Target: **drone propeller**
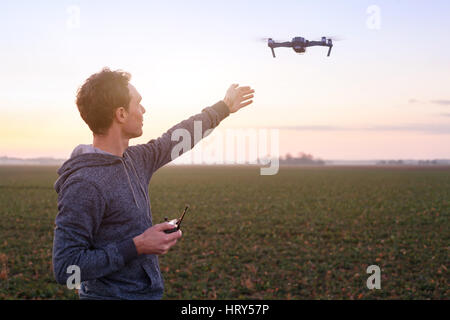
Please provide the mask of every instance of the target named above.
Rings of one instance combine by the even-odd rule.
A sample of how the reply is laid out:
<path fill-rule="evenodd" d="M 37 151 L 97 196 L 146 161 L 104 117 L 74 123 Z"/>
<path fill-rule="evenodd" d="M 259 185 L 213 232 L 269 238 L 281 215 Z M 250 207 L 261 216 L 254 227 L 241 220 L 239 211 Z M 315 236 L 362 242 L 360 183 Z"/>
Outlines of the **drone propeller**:
<path fill-rule="evenodd" d="M 336 36 L 332 36 L 327 38 L 330 39 L 333 41 L 341 41 L 345 40 L 345 38 Z"/>
<path fill-rule="evenodd" d="M 259 41 L 262 41 L 267 43 L 269 39 L 271 39 L 275 42 L 281 42 L 273 38 L 269 37 L 264 37 L 262 38 L 258 38 Z"/>
<path fill-rule="evenodd" d="M 334 42 L 337 41 L 342 41 L 346 39 L 344 37 L 336 36 L 325 36 L 325 37 L 327 40 L 330 39 Z M 314 37 L 314 39 L 320 39 L 323 37 Z"/>

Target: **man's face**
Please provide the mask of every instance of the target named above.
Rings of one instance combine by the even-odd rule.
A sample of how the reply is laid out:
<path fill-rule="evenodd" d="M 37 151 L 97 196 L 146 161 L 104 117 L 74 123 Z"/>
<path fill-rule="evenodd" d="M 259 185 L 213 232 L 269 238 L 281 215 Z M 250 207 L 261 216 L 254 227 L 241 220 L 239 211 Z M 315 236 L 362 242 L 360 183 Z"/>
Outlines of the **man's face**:
<path fill-rule="evenodd" d="M 133 85 L 129 84 L 128 83 L 128 87 L 130 96 L 130 101 L 128 113 L 128 117 L 126 118 L 125 122 L 122 127 L 125 134 L 129 136 L 130 139 L 141 136 L 143 132 L 143 115 L 146 111 L 144 107 L 141 104 L 142 97 L 141 96 Z"/>

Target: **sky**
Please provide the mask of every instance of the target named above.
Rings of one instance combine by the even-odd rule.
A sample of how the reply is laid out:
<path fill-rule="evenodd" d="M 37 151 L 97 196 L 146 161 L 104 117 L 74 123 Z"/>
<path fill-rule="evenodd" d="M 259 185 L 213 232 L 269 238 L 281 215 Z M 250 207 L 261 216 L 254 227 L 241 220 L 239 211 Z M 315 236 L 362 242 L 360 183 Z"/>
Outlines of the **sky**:
<path fill-rule="evenodd" d="M 0 80 L 0 156 L 29 158 L 38 157 L 68 158 L 75 146 L 92 143 L 92 133 L 81 118 L 75 103 L 76 91 L 88 76 L 106 67 L 125 70 L 132 74 L 131 82 L 143 97 L 142 104 L 145 108 L 143 136 L 130 140 L 130 145 L 144 143 L 159 136 L 172 126 L 222 99 L 230 84 L 251 85 L 255 90 L 254 103 L 224 120 L 215 131 L 244 129 L 279 130 L 280 154 L 305 152 L 322 159 L 348 160 L 399 159 L 437 159 L 450 158 L 450 23 L 450 2 L 409 0 L 383 1 L 346 0 L 340 1 L 254 1 L 250 0 L 206 1 L 3 1 L 0 12 L 0 58 L 2 69 Z M 343 40 L 335 42 L 330 58 L 326 56 L 327 48 L 314 47 L 301 56 L 288 48 L 277 48 L 275 59 L 263 38 L 270 37 L 280 41 L 287 41 L 297 36 L 312 40 L 325 36 L 334 36 Z"/>

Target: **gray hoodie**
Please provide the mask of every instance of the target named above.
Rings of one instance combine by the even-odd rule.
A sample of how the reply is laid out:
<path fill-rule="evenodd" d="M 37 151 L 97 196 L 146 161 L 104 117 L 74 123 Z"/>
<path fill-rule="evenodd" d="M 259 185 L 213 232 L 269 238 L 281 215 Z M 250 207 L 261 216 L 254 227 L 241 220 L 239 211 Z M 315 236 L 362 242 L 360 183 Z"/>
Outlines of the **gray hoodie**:
<path fill-rule="evenodd" d="M 202 121 L 202 133 L 217 126 L 229 113 L 228 107 L 221 101 L 212 106 L 205 108 L 202 112 L 183 121 L 170 129 L 159 138 L 151 140 L 147 143 L 128 147 L 122 157 L 111 154 L 89 145 L 79 145 L 73 151 L 70 158 L 58 170 L 59 177 L 53 186 L 58 194 L 58 213 L 55 220 L 53 251 L 53 272 L 58 283 L 66 285 L 67 281 L 73 274 L 68 267 L 73 265 L 79 267 L 81 279 L 80 298 L 97 299 L 162 299 L 164 284 L 161 274 L 157 255 L 138 255 L 132 239 L 152 226 L 152 215 L 148 187 L 153 173 L 172 160 L 171 156 L 172 148 L 180 141 L 172 141 L 172 132 L 179 128 L 187 129 L 194 138 L 194 121 Z M 191 148 L 198 141 L 191 140 Z"/>

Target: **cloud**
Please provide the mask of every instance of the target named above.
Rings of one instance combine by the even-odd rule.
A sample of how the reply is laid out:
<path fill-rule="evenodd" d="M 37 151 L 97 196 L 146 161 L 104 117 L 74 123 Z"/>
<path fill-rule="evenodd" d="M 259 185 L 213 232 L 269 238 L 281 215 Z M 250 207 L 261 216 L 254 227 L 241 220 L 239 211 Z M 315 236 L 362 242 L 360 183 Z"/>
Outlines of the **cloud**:
<path fill-rule="evenodd" d="M 429 103 L 441 105 L 446 106 L 450 106 L 450 100 L 444 99 L 438 99 L 434 100 L 429 100 Z M 412 98 L 408 100 L 408 103 L 411 104 L 427 103 L 428 102 L 423 102 L 414 98 Z"/>
<path fill-rule="evenodd" d="M 396 125 L 386 125 L 364 126 L 357 127 L 343 126 L 318 125 L 300 126 L 286 126 L 276 127 L 276 129 L 285 130 L 308 131 L 355 131 L 378 132 L 388 131 L 407 132 L 420 132 L 434 134 L 450 134 L 450 123 L 448 124 L 418 124 Z M 450 113 L 442 115 L 450 117 Z"/>
<path fill-rule="evenodd" d="M 414 124 L 402 125 L 380 126 L 375 126 L 366 129 L 373 131 L 389 131 L 412 132 L 419 132 L 435 134 L 450 134 L 450 123 L 448 124 Z"/>
<path fill-rule="evenodd" d="M 349 128 L 341 127 L 337 126 L 321 125 L 310 125 L 308 126 L 287 126 L 277 127 L 278 129 L 287 130 L 310 131 L 340 131 L 349 130 Z"/>
<path fill-rule="evenodd" d="M 450 106 L 450 100 L 445 100 L 446 99 L 442 100 L 432 100 L 431 103 L 436 104 L 447 106 Z"/>
<path fill-rule="evenodd" d="M 450 117 L 450 113 L 442 113 L 439 115 L 446 117 Z"/>

